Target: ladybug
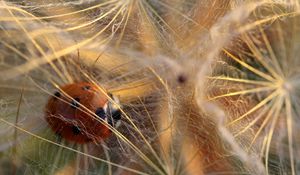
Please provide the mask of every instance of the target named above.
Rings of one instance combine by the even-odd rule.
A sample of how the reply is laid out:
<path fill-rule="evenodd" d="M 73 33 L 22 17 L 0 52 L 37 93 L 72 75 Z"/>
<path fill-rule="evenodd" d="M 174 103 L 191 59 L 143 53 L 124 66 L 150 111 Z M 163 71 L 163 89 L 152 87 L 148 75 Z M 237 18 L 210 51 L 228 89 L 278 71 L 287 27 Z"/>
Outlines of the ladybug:
<path fill-rule="evenodd" d="M 49 98 L 45 111 L 45 117 L 51 129 L 62 138 L 81 144 L 91 142 L 97 142 L 110 136 L 111 132 L 108 126 L 109 124 L 113 127 L 117 126 L 121 118 L 121 112 L 117 104 L 119 104 L 119 100 L 115 96 L 108 94 L 114 101 L 114 103 L 107 99 L 107 95 L 103 92 L 94 84 L 85 82 L 76 83 L 70 84 L 60 87 L 60 91 L 55 92 L 53 96 Z"/>

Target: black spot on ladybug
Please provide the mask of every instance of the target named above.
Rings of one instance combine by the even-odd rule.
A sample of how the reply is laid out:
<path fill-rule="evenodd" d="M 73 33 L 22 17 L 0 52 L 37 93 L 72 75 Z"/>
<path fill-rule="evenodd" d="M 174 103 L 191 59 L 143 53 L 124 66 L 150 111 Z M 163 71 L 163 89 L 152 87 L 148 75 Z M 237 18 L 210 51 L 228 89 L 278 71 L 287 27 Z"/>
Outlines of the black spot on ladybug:
<path fill-rule="evenodd" d="M 56 92 L 55 91 L 54 96 L 58 98 L 62 96 L 61 95 L 60 92 Z"/>
<path fill-rule="evenodd" d="M 74 98 L 74 100 L 72 100 L 71 105 L 71 107 L 75 109 L 79 107 L 79 105 L 80 99 L 78 98 Z"/>
<path fill-rule="evenodd" d="M 186 82 L 187 81 L 187 77 L 185 75 L 182 74 L 178 75 L 177 80 L 177 81 L 182 84 Z"/>
<path fill-rule="evenodd" d="M 72 126 L 72 133 L 75 135 L 79 135 L 81 132 L 80 128 L 76 126 Z"/>
<path fill-rule="evenodd" d="M 109 117 L 108 124 L 112 126 L 113 128 L 114 126 L 113 122 L 111 118 L 112 117 Z"/>
<path fill-rule="evenodd" d="M 81 88 L 84 90 L 88 90 L 92 87 L 90 86 L 85 86 Z"/>
<path fill-rule="evenodd" d="M 104 110 L 104 109 L 99 107 L 98 109 L 97 107 L 97 110 L 95 112 L 96 115 L 103 119 L 107 118 L 106 117 L 106 114 Z"/>

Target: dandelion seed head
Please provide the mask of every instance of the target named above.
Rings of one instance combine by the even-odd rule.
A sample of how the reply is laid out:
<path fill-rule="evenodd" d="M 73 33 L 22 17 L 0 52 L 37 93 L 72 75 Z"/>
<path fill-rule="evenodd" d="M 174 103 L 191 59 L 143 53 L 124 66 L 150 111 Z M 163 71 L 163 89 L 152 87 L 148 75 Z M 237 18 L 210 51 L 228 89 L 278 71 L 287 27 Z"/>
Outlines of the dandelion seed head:
<path fill-rule="evenodd" d="M 295 40 L 291 41 L 286 41 L 282 38 L 296 32 L 295 21 L 296 16 L 289 16 L 292 12 L 280 5 L 272 4 L 268 4 L 258 7 L 254 12 L 254 16 L 250 15 L 250 19 L 254 17 L 256 21 L 245 25 L 240 35 L 233 37 L 232 47 L 222 49 L 221 53 L 226 53 L 214 63 L 214 71 L 209 78 L 209 82 L 213 84 L 211 91 L 212 95 L 209 95 L 208 100 L 217 102 L 225 112 L 227 121 L 224 128 L 228 130 L 236 140 L 232 140 L 232 137 L 228 138 L 229 142 L 234 141 L 234 146 L 241 146 L 246 154 L 259 154 L 265 165 L 264 171 L 269 174 L 272 170 L 273 160 L 276 155 L 274 152 L 282 152 L 284 145 L 289 145 L 285 152 L 285 156 L 276 158 L 291 162 L 288 165 L 279 163 L 280 168 L 288 166 L 291 172 L 296 173 L 295 166 L 297 164 L 293 157 L 292 153 L 296 148 L 294 136 L 291 135 L 298 129 L 289 122 L 295 121 L 296 112 L 290 107 L 294 101 L 290 101 L 291 96 L 298 96 L 295 92 L 296 84 L 292 77 L 295 76 L 295 72 L 291 70 L 292 64 L 298 65 L 295 58 L 289 57 L 294 51 L 291 50 L 287 51 Z M 289 24 L 295 27 L 291 31 L 282 29 L 284 24 Z M 281 135 L 281 139 L 276 138 L 275 135 Z M 232 106 L 240 104 L 238 108 Z M 258 11 L 263 12 L 256 16 Z M 240 106 L 241 101 L 244 105 Z"/>
<path fill-rule="evenodd" d="M 0 124 L 0 150 L 1 166 L 7 157 L 12 171 L 31 172 L 39 174 L 62 174 L 68 171 L 75 174 L 216 174 L 256 174 L 297 173 L 298 162 L 295 157 L 298 152 L 299 142 L 295 135 L 299 129 L 298 110 L 299 99 L 298 95 L 299 83 L 297 54 L 298 46 L 297 24 L 299 3 L 282 1 L 232 1 L 216 0 L 212 1 L 154 0 L 137 1 L 133 0 L 83 1 L 1 1 L 0 17 L 0 78 L 0 107 L 1 111 Z M 61 90 L 65 85 L 84 82 L 97 86 L 103 93 L 110 104 L 94 106 L 92 111 L 84 110 L 87 114 L 105 122 L 110 126 L 118 126 L 105 116 L 109 108 L 113 106 L 112 116 L 123 121 L 118 127 L 109 127 L 112 134 L 104 140 L 92 141 L 82 144 L 69 142 L 51 129 L 44 116 L 44 110 L 49 98 L 58 100 L 64 98 L 66 94 Z M 68 108 L 76 111 L 90 107 L 84 102 L 83 97 L 74 96 L 66 102 Z M 76 121 L 69 129 L 74 135 L 79 135 L 87 130 L 88 125 L 79 125 Z M 93 86 L 84 86 L 79 91 L 90 91 Z M 92 137 L 97 131 L 85 133 Z"/>

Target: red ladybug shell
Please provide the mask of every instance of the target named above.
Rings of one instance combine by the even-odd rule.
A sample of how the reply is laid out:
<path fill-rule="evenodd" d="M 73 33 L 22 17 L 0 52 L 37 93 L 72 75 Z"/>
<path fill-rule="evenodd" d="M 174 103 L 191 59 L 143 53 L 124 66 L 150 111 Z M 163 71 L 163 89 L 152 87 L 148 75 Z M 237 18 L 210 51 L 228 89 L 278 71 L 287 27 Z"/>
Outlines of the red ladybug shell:
<path fill-rule="evenodd" d="M 60 92 L 56 92 L 54 96 L 49 99 L 45 110 L 46 114 L 46 119 L 49 125 L 54 132 L 59 135 L 66 140 L 73 141 L 77 143 L 85 143 L 93 141 L 99 141 L 109 136 L 111 132 L 106 123 L 98 121 L 102 119 L 95 114 L 97 110 L 103 110 L 104 106 L 107 104 L 108 100 L 105 94 L 101 92 L 99 88 L 95 85 L 90 83 L 83 82 L 79 83 L 69 84 L 62 87 L 61 88 Z M 105 121 L 105 117 L 100 117 L 103 118 Z"/>

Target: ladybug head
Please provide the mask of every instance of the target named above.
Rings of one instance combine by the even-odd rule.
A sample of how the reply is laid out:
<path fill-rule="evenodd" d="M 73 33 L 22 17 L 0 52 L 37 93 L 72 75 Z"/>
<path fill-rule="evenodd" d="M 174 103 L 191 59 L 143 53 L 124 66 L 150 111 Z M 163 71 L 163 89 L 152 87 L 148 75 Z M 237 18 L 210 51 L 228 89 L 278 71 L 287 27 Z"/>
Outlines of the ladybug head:
<path fill-rule="evenodd" d="M 107 122 L 113 127 L 118 127 L 120 125 L 120 121 L 122 113 L 120 109 L 120 104 L 119 99 L 111 94 L 109 94 L 109 95 L 113 101 L 108 101 L 103 108 L 105 113 L 107 117 Z"/>

